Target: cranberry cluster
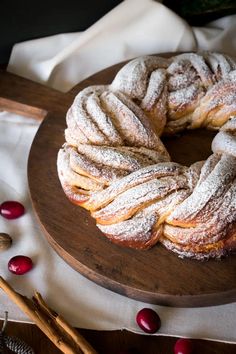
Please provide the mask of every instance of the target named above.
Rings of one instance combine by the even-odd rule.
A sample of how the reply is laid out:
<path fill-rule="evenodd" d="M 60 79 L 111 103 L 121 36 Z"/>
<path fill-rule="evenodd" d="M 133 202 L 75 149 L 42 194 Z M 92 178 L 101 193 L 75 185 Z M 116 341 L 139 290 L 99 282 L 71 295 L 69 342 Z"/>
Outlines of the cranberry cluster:
<path fill-rule="evenodd" d="M 153 310 L 149 308 L 143 308 L 137 313 L 136 317 L 136 321 L 139 327 L 145 332 L 150 334 L 154 334 L 160 329 L 161 325 L 161 320 L 158 314 Z M 18 255 L 11 258 L 8 263 L 8 267 L 9 271 L 15 274 L 20 275 L 24 274 L 31 270 L 33 266 L 33 262 L 29 257 L 22 255 Z M 18 218 L 24 214 L 25 210 L 24 206 L 20 203 L 16 201 L 4 201 L 0 206 L 0 214 L 5 218 L 10 220 Z M 176 341 L 174 348 L 174 354 L 193 354 L 193 345 L 190 339 L 181 338 Z M 121 354 L 131 354 L 135 351 L 126 350 L 119 353 Z"/>
<path fill-rule="evenodd" d="M 137 313 L 136 317 L 136 321 L 138 325 L 144 332 L 152 334 L 157 332 L 160 329 L 161 325 L 161 320 L 158 314 L 153 310 L 149 308 L 143 308 Z M 193 342 L 189 339 L 185 338 L 181 338 L 176 341 L 176 342 L 173 349 L 173 353 L 176 354 L 192 354 L 193 352 Z"/>
<path fill-rule="evenodd" d="M 21 275 L 24 274 L 32 269 L 33 265 L 33 264 L 32 260 L 28 257 L 23 255 L 17 255 L 10 259 L 8 263 L 8 267 L 9 271 L 17 275 Z M 25 214 L 25 209 L 23 205 L 20 203 L 16 201 L 4 201 L 0 206 L 0 215 L 9 220 L 15 219 L 20 217 Z"/>

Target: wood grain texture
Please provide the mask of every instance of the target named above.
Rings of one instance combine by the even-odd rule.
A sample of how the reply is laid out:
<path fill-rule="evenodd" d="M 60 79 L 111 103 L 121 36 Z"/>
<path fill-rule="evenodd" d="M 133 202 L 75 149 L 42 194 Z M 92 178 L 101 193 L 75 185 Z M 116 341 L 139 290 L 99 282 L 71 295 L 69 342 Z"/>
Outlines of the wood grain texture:
<path fill-rule="evenodd" d="M 9 87 L 7 98 L 14 102 L 19 101 L 33 107 L 38 106 L 48 112 L 37 133 L 30 152 L 28 168 L 29 185 L 33 204 L 39 221 L 49 242 L 61 257 L 76 270 L 91 280 L 111 290 L 132 298 L 147 302 L 175 306 L 188 307 L 213 305 L 231 302 L 236 300 L 236 259 L 235 254 L 220 261 L 211 260 L 207 262 L 200 262 L 187 259 L 181 260 L 177 256 L 160 245 L 158 245 L 147 251 L 140 251 L 124 248 L 109 242 L 96 227 L 95 222 L 86 210 L 72 204 L 68 201 L 62 190 L 57 176 L 56 163 L 57 153 L 60 147 L 64 143 L 65 113 L 78 92 L 89 85 L 110 83 L 121 64 L 118 64 L 94 75 L 80 83 L 67 94 L 58 93 L 54 90 L 42 97 L 42 87 L 36 83 L 32 105 L 29 91 L 25 81 L 19 96 L 15 99 L 16 93 L 12 94 Z M 206 158 L 210 153 L 210 144 L 214 134 L 203 129 L 182 134 L 178 137 L 163 139 L 174 161 L 189 164 L 195 161 Z M 18 89 L 22 85 L 18 81 Z M 11 79 L 17 81 L 17 77 Z M 41 94 L 37 96 L 37 90 Z"/>
<path fill-rule="evenodd" d="M 173 354 L 173 348 L 177 338 L 171 337 L 155 336 L 139 335 L 124 330 L 122 331 L 100 331 L 80 329 L 78 330 L 100 354 L 120 354 L 122 350 L 132 349 L 134 354 Z M 48 339 L 35 325 L 10 322 L 7 324 L 6 334 L 19 337 L 32 347 L 35 351 L 35 354 L 59 354 L 61 353 Z M 236 345 L 210 341 L 201 340 L 193 339 L 194 349 L 194 353 L 205 354 L 235 354 L 236 350 Z M 0 329 L 2 325 L 2 321 L 0 321 Z"/>
<path fill-rule="evenodd" d="M 0 70 L 0 109 L 4 110 L 18 114 L 28 117 L 32 117 L 36 119 L 40 120 L 44 119 L 47 114 L 47 112 L 53 108 L 55 113 L 62 110 L 61 102 L 67 100 L 64 94 L 56 90 L 47 87 L 32 81 L 15 75 L 7 72 L 4 70 Z"/>

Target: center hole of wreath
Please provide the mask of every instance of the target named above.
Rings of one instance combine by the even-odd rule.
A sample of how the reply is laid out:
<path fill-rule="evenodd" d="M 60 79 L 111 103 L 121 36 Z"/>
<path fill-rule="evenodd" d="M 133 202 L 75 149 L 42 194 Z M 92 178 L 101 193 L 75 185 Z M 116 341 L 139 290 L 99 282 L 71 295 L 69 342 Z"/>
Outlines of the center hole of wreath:
<path fill-rule="evenodd" d="M 202 160 L 206 160 L 208 156 L 212 154 L 211 145 L 213 139 L 217 132 L 204 129 L 199 129 L 195 130 L 184 131 L 177 135 L 169 137 L 163 137 L 161 138 L 171 157 L 171 161 L 177 162 L 184 165 L 189 166 L 193 163 Z"/>

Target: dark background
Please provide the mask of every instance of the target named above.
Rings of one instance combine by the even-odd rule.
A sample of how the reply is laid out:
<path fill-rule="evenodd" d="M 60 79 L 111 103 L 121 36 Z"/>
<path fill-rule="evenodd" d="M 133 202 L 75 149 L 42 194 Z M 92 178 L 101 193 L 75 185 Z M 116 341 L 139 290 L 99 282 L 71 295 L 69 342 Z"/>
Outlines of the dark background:
<path fill-rule="evenodd" d="M 55 0 L 0 0 L 0 63 L 6 63 L 8 62 L 12 47 L 15 43 L 23 41 L 52 35 L 62 33 L 81 31 L 85 30 L 122 1 L 120 0 L 63 0 L 65 1 Z"/>
<path fill-rule="evenodd" d="M 178 14 L 183 18 L 191 25 L 196 26 L 200 26 L 204 25 L 208 22 L 216 20 L 218 18 L 230 15 L 236 13 L 236 0 L 163 0 L 163 4 L 164 4 Z"/>
<path fill-rule="evenodd" d="M 63 33 L 82 31 L 89 27 L 123 0 L 66 0 L 62 1 L 58 0 L 0 0 L 0 64 L 7 63 L 9 59 L 12 47 L 15 43 L 37 38 Z M 170 8 L 182 17 L 191 25 L 201 26 L 210 21 L 220 17 L 236 13 L 236 0 L 164 0 L 163 4 Z"/>

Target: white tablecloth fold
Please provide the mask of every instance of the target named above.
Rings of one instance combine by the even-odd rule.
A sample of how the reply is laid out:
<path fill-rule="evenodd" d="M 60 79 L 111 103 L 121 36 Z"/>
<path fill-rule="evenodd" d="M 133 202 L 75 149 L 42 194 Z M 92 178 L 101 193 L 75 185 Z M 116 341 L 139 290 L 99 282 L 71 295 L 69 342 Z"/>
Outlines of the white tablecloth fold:
<path fill-rule="evenodd" d="M 14 241 L 13 246 L 0 255 L 0 272 L 12 285 L 16 290 L 31 297 L 34 289 L 40 291 L 48 303 L 75 326 L 94 329 L 111 330 L 124 328 L 141 333 L 135 322 L 135 317 L 138 310 L 145 306 L 153 308 L 158 312 L 162 320 L 162 326 L 158 334 L 201 338 L 236 343 L 235 327 L 236 323 L 236 303 L 214 307 L 189 309 L 177 308 L 169 308 L 141 303 L 124 297 L 109 291 L 89 281 L 69 267 L 48 245 L 34 217 L 29 197 L 27 182 L 27 159 L 30 146 L 39 124 L 30 119 L 3 112 L 0 115 L 0 159 L 1 163 L 0 174 L 1 187 L 0 192 L 1 201 L 13 199 L 22 201 L 26 208 L 26 214 L 19 219 L 10 221 L 0 218 L 0 231 L 9 233 Z M 236 51 L 236 16 L 229 16 L 213 22 L 204 28 L 192 28 L 183 20 L 160 3 L 149 0 L 126 0 L 84 32 L 58 35 L 17 44 L 13 48 L 8 70 L 19 75 L 38 81 L 62 91 L 66 91 L 83 79 L 93 73 L 117 62 L 140 55 L 173 51 L 185 51 L 203 49 L 219 50 L 234 55 Z M 8 259 L 17 254 L 25 254 L 33 259 L 35 266 L 32 271 L 22 276 L 12 275 L 7 269 Z M 4 316 L 4 311 L 8 309 L 10 319 L 18 321 L 28 321 L 27 317 L 0 291 L 0 316 Z"/>

